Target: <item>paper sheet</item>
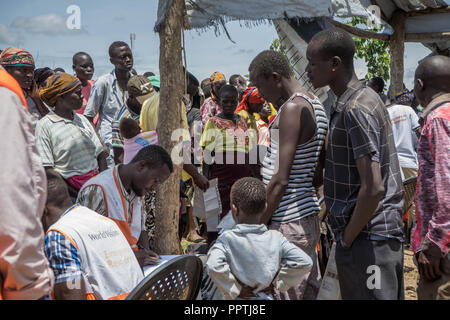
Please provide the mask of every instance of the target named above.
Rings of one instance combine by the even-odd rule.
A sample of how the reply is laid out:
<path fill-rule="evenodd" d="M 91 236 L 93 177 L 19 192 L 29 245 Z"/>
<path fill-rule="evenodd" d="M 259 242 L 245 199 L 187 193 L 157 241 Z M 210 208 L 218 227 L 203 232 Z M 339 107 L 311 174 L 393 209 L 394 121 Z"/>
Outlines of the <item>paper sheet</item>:
<path fill-rule="evenodd" d="M 161 254 L 160 259 L 157 263 L 153 265 L 149 265 L 145 266 L 142 268 L 144 275 L 144 277 L 148 275 L 153 271 L 159 267 L 163 264 L 173 259 L 174 258 L 179 257 L 179 255 L 162 255 Z"/>
<path fill-rule="evenodd" d="M 204 194 L 202 190 L 196 186 L 195 186 L 193 206 L 193 216 L 197 217 L 201 219 L 206 219 L 205 210 Z"/>
<path fill-rule="evenodd" d="M 333 243 L 326 269 L 325 274 L 322 280 L 322 284 L 317 297 L 316 300 L 341 300 L 339 280 L 338 279 L 338 275 L 336 263 L 335 258 L 336 245 L 337 244 Z"/>
<path fill-rule="evenodd" d="M 231 210 L 220 220 L 218 227 L 217 225 L 217 228 L 220 229 L 219 234 L 222 234 L 224 231 L 229 230 L 230 230 L 236 226 L 236 223 L 233 218 Z"/>
<path fill-rule="evenodd" d="M 219 217 L 222 211 L 221 202 L 220 196 L 218 188 L 218 178 L 209 181 L 210 185 L 206 192 L 202 192 L 199 188 L 195 188 L 193 215 L 199 218 L 206 219 L 207 231 L 212 232 L 217 231 L 217 226 L 219 222 Z"/>

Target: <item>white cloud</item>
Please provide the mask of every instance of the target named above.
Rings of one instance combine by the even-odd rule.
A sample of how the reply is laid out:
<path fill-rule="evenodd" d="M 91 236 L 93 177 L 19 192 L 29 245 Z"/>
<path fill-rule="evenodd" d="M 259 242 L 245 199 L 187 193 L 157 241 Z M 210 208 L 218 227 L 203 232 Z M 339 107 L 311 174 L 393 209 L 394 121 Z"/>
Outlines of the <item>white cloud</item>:
<path fill-rule="evenodd" d="M 19 35 L 13 32 L 6 26 L 2 24 L 0 24 L 0 43 L 2 44 L 13 45 L 17 43 L 19 39 Z"/>
<path fill-rule="evenodd" d="M 26 31 L 34 34 L 57 35 L 77 35 L 81 33 L 86 33 L 86 31 L 82 29 L 79 30 L 75 29 L 71 30 L 67 27 L 66 22 L 66 18 L 55 14 L 48 14 L 46 15 L 42 15 L 29 18 L 21 17 L 16 18 L 11 25 L 13 27 L 22 29 Z"/>

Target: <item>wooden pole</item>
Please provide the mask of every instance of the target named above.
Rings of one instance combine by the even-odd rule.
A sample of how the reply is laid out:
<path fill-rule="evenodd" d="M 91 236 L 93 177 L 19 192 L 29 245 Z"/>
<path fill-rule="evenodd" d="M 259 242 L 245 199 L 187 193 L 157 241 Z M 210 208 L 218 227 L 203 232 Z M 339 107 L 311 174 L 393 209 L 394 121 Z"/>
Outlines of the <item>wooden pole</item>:
<path fill-rule="evenodd" d="M 405 41 L 408 42 L 422 42 L 431 41 L 429 42 L 436 41 L 441 41 L 450 40 L 450 32 L 431 32 L 427 33 L 409 33 L 405 35 Z"/>
<path fill-rule="evenodd" d="M 160 56 L 159 60 L 160 78 L 160 95 L 159 118 L 157 129 L 159 144 L 169 152 L 172 156 L 172 160 L 175 160 L 171 150 L 183 140 L 180 136 L 178 141 L 172 141 L 172 133 L 177 129 L 182 128 L 181 111 L 181 99 L 183 92 L 183 79 L 181 45 L 181 32 L 184 10 L 184 0 L 174 0 L 172 6 L 169 10 L 166 20 L 159 31 L 160 41 Z M 180 181 L 182 166 L 174 164 L 174 171 L 166 182 L 159 186 L 157 192 L 155 219 L 155 248 L 157 253 L 162 254 L 181 254 L 181 246 L 178 233 L 180 202 Z"/>
<path fill-rule="evenodd" d="M 431 14 L 435 14 L 450 13 L 450 6 L 446 6 L 448 7 L 436 8 L 429 8 L 424 10 L 414 11 L 410 11 L 406 13 L 406 16 L 409 17 L 422 16 Z"/>
<path fill-rule="evenodd" d="M 391 100 L 395 99 L 395 94 L 403 89 L 404 63 L 404 53 L 405 31 L 405 22 L 406 18 L 404 13 L 401 9 L 394 12 L 390 23 L 394 30 L 394 34 L 389 38 L 390 52 L 390 85 L 388 95 Z"/>

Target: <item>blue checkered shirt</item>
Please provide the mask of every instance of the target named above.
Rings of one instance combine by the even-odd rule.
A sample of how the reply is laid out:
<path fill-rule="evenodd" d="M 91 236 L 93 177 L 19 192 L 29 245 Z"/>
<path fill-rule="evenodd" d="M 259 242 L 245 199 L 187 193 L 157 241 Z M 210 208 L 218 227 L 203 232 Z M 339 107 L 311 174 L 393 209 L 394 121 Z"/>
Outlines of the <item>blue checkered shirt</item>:
<path fill-rule="evenodd" d="M 71 281 L 82 278 L 83 276 L 80 257 L 76 248 L 64 235 L 59 232 L 54 230 L 50 230 L 45 237 L 45 252 L 55 276 L 55 284 Z"/>

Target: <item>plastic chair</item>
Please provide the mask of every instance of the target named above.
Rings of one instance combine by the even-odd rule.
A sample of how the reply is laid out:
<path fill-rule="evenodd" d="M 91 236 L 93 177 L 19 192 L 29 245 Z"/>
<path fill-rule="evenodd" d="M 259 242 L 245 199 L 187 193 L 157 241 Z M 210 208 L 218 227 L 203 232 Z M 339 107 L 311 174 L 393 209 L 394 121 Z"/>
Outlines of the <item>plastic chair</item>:
<path fill-rule="evenodd" d="M 203 271 L 203 266 L 201 261 L 198 257 L 191 255 L 183 255 L 166 262 L 144 278 L 136 288 L 127 296 L 126 300 L 195 300 L 199 292 Z"/>
<path fill-rule="evenodd" d="M 405 214 L 410 208 L 413 205 L 415 196 L 417 181 L 417 176 L 416 176 L 406 179 L 403 183 L 403 185 L 405 193 L 405 201 L 404 210 L 403 214 Z"/>

